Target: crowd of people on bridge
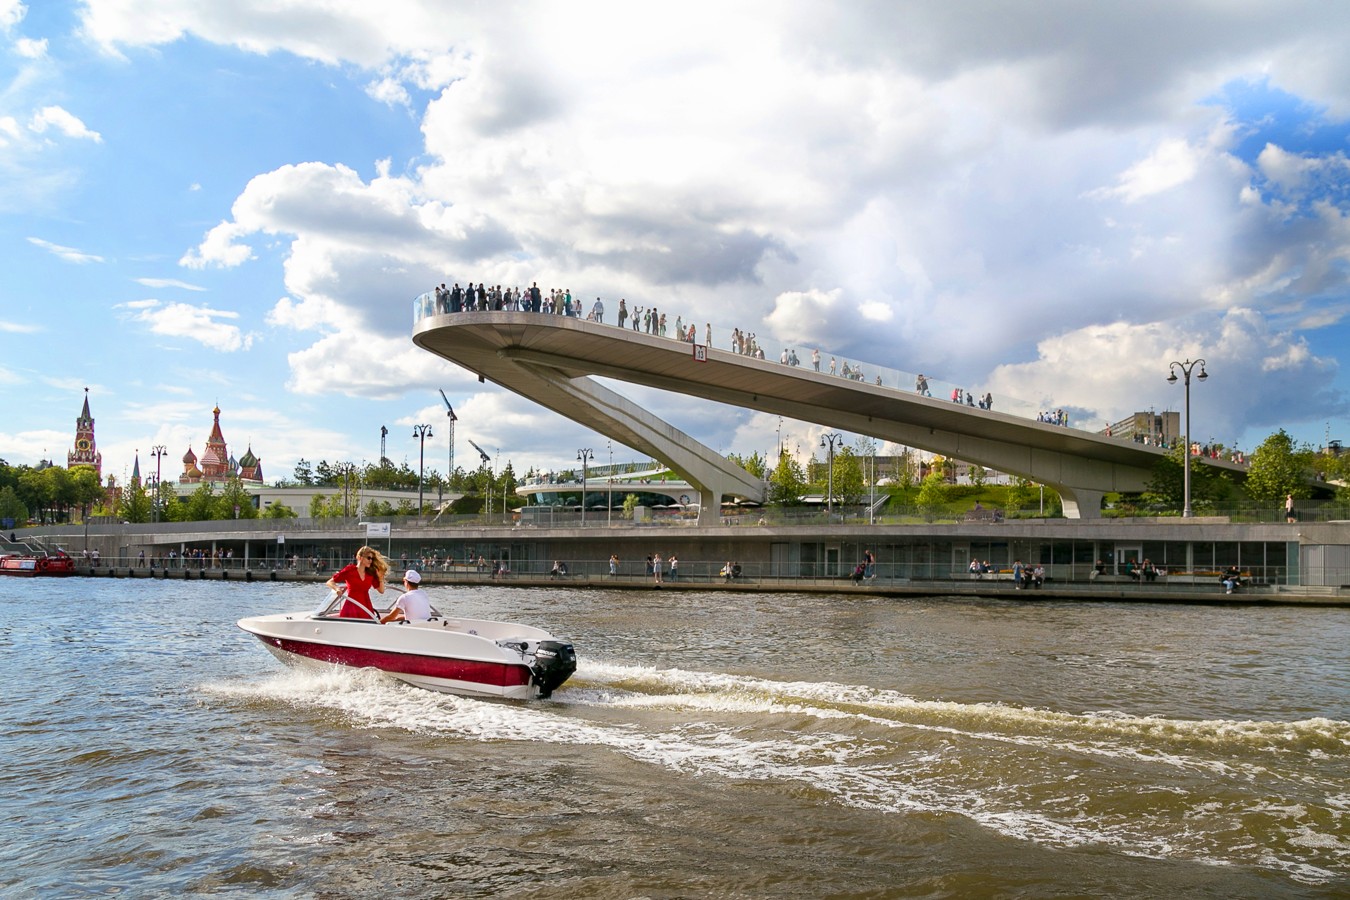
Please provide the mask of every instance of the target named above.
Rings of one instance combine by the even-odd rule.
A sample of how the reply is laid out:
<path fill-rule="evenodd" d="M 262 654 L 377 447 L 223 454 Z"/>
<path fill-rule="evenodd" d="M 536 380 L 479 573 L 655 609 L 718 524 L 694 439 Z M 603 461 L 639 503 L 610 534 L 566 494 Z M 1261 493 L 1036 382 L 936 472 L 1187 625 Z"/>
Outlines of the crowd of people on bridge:
<path fill-rule="evenodd" d="M 1039 411 L 1037 417 L 1037 421 L 1058 426 L 1068 427 L 1069 422 L 1067 413 L 1061 408 L 1051 411 Z"/>

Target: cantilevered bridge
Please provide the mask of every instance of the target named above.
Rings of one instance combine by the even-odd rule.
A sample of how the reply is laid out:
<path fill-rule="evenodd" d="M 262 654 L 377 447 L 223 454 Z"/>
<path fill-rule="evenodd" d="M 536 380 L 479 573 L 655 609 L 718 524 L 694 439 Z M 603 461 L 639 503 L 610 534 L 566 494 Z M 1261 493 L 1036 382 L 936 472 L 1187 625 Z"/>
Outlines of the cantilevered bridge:
<path fill-rule="evenodd" d="M 649 411 L 593 380 L 599 376 L 810 422 L 928 451 L 1026 478 L 1058 490 L 1069 518 L 1097 518 L 1104 493 L 1143 491 L 1164 451 L 1158 448 L 800 368 L 567 316 L 526 312 L 485 312 L 429 313 L 419 297 L 413 343 L 489 380 L 672 467 L 703 493 L 699 521 L 715 524 L 724 494 L 763 502 L 765 483 Z"/>

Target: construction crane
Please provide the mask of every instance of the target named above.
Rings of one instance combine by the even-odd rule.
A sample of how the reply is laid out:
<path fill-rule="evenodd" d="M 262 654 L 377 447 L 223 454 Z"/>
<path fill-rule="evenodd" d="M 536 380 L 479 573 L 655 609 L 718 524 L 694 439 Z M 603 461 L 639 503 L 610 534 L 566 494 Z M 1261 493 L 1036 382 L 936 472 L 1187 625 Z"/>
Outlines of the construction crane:
<path fill-rule="evenodd" d="M 495 480 L 495 473 L 491 465 L 491 457 L 478 445 L 470 438 L 469 443 L 479 452 L 482 463 L 488 465 L 490 469 L 490 478 L 488 486 L 488 512 L 491 513 L 493 508 L 493 483 Z M 505 504 L 505 500 L 503 496 L 503 505 Z"/>
<path fill-rule="evenodd" d="M 449 422 L 449 443 L 448 462 L 447 485 L 454 474 L 454 425 L 457 420 L 457 417 L 450 402 L 442 388 L 439 391 L 447 408 L 447 414 Z"/>

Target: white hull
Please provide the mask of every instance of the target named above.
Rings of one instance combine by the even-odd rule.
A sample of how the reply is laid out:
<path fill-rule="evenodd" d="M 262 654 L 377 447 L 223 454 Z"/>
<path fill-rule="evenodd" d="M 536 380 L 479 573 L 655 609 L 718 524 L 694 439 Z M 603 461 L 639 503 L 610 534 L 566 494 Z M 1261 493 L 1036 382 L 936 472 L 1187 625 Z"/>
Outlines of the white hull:
<path fill-rule="evenodd" d="M 541 629 L 519 624 L 484 620 L 435 618 L 428 622 L 381 625 L 370 620 L 317 616 L 310 613 L 286 613 L 240 619 L 238 626 L 259 638 L 272 654 L 287 664 L 314 666 L 333 665 L 377 669 L 415 687 L 448 693 L 511 699 L 534 699 L 546 695 L 575 670 L 572 648 Z M 555 654 L 561 653 L 571 665 L 551 665 Z"/>

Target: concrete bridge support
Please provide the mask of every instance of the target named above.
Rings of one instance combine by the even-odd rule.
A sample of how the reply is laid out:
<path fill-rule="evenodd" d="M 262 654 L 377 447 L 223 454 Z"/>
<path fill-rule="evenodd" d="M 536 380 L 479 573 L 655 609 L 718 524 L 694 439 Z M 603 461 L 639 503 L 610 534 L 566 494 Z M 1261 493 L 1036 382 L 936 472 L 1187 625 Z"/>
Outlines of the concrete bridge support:
<path fill-rule="evenodd" d="M 718 525 L 722 496 L 729 495 L 763 503 L 766 488 L 762 481 L 693 438 L 624 397 L 586 377 L 570 377 L 555 369 L 532 363 L 521 363 L 520 368 L 529 372 L 565 402 L 558 411 L 665 463 L 684 476 L 700 493 L 699 525 Z M 530 393 L 531 398 L 544 402 L 538 393 Z"/>

